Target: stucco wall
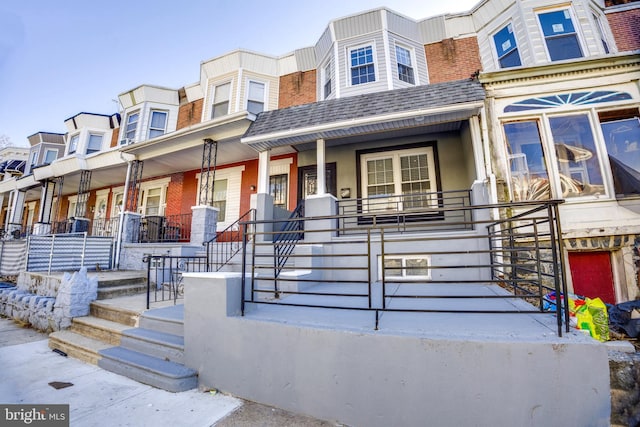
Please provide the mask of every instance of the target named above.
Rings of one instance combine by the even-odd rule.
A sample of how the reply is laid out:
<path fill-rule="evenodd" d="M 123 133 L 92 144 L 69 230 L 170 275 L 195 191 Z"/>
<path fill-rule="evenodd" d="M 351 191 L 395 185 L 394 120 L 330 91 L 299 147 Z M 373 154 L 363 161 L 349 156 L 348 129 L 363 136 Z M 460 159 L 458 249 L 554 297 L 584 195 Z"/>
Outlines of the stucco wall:
<path fill-rule="evenodd" d="M 197 369 L 201 387 L 214 387 L 244 398 L 323 419 L 361 426 L 417 425 L 483 425 L 608 426 L 610 414 L 608 363 L 606 349 L 595 342 L 552 337 L 538 341 L 512 338 L 468 340 L 455 335 L 451 338 L 391 334 L 369 329 L 336 329 L 257 319 L 250 314 L 240 318 L 241 275 L 232 273 L 193 273 L 185 275 L 185 357 L 187 366 Z"/>

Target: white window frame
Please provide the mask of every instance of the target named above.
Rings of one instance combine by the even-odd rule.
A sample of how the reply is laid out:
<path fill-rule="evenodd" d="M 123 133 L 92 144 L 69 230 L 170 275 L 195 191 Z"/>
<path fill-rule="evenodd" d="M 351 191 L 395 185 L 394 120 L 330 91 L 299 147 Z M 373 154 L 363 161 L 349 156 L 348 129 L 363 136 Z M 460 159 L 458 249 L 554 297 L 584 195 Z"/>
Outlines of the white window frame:
<path fill-rule="evenodd" d="M 594 21 L 594 25 L 596 26 L 596 35 L 600 37 L 602 47 L 605 54 L 609 54 L 612 53 L 612 45 L 610 40 L 605 31 L 602 21 L 602 17 L 593 9 L 591 9 L 591 14 Z"/>
<path fill-rule="evenodd" d="M 138 213 L 146 217 L 147 199 L 149 190 L 160 189 L 160 200 L 157 214 L 150 216 L 165 216 L 167 190 L 170 182 L 170 178 L 161 179 L 145 182 L 141 184 L 140 188 L 138 208 Z"/>
<path fill-rule="evenodd" d="M 216 170 L 215 179 L 217 181 L 227 179 L 227 202 L 225 208 L 225 221 L 219 221 L 217 224 L 217 231 L 221 231 L 236 221 L 241 213 L 240 210 L 242 187 L 242 176 L 245 169 L 245 165 L 226 168 Z M 197 190 L 195 203 L 200 200 L 200 189 L 203 187 L 201 181 L 202 177 L 201 173 L 197 173 L 196 177 L 198 185 Z"/>
<path fill-rule="evenodd" d="M 262 100 L 262 104 L 263 108 L 261 112 L 267 111 L 268 86 L 267 82 L 254 79 L 247 79 L 246 88 L 245 104 L 247 112 L 250 112 L 249 107 L 249 102 L 259 102 L 259 100 L 254 100 L 249 98 L 250 92 L 250 88 L 252 83 L 263 85 L 264 91 L 263 99 Z M 254 114 L 259 114 L 257 113 L 251 113 Z"/>
<path fill-rule="evenodd" d="M 396 76 L 398 80 L 404 83 L 414 86 L 418 84 L 417 79 L 417 75 L 415 65 L 416 61 L 415 56 L 415 51 L 412 47 L 396 42 L 394 51 L 395 55 L 396 63 Z M 411 72 L 411 77 L 414 82 L 408 82 L 402 79 L 399 69 L 400 65 L 410 68 Z M 408 53 L 410 61 L 410 65 L 402 64 L 398 61 L 398 48 L 405 50 Z"/>
<path fill-rule="evenodd" d="M 120 142 L 121 145 L 126 145 L 127 143 L 135 141 L 140 120 L 141 110 L 135 110 L 127 113 L 122 132 L 123 132 L 122 138 Z M 137 119 L 133 122 L 130 122 L 130 118 L 135 115 L 137 115 Z M 129 129 L 129 124 L 135 124 L 134 129 Z"/>
<path fill-rule="evenodd" d="M 76 152 L 78 148 L 78 145 L 80 137 L 80 133 L 77 133 L 69 137 L 68 154 L 72 154 Z"/>
<path fill-rule="evenodd" d="M 393 206 L 398 206 L 402 212 L 404 208 L 402 201 L 402 182 L 400 162 L 401 157 L 412 155 L 420 155 L 425 154 L 427 157 L 427 163 L 429 174 L 429 181 L 433 184 L 430 193 L 435 193 L 438 191 L 437 186 L 437 179 L 434 150 L 433 146 L 421 147 L 365 153 L 360 155 L 361 193 L 364 199 L 369 198 L 368 191 L 368 178 L 367 161 L 392 158 L 394 193 L 388 196 L 379 196 L 381 200 L 385 198 L 389 199 L 389 207 L 386 209 L 392 209 Z M 437 206 L 437 197 L 429 202 L 435 209 Z M 373 212 L 380 211 L 382 204 L 369 211 Z M 363 213 L 366 208 L 363 205 Z"/>
<path fill-rule="evenodd" d="M 118 216 L 120 212 L 124 211 L 124 203 L 125 205 L 124 196 L 124 187 L 120 187 L 116 188 L 111 188 L 111 209 L 109 218 L 113 218 Z M 117 201 L 118 196 L 122 196 L 121 204 L 118 206 Z"/>
<path fill-rule="evenodd" d="M 232 81 L 225 81 L 227 82 L 222 82 L 213 86 L 211 93 L 211 109 L 210 118 L 213 119 L 227 115 L 230 113 L 231 103 L 232 85 Z M 220 102 L 216 103 L 216 94 L 219 88 L 224 86 L 229 85 L 229 92 L 228 97 L 225 102 Z M 221 105 L 225 103 L 227 104 L 227 109 L 225 113 L 219 116 L 214 116 L 216 105 Z"/>
<path fill-rule="evenodd" d="M 169 112 L 167 110 L 157 109 L 150 109 L 149 114 L 149 123 L 147 135 L 148 133 L 148 139 L 155 138 L 165 134 L 167 128 L 169 116 Z M 152 126 L 154 113 L 163 114 L 165 115 L 164 123 L 164 127 L 161 128 Z M 162 132 L 157 135 L 152 136 L 151 133 L 155 131 Z"/>
<path fill-rule="evenodd" d="M 539 32 L 547 54 L 547 58 L 550 62 L 567 61 L 577 60 L 585 57 L 585 44 L 581 35 L 581 28 L 571 6 L 565 6 L 551 9 L 543 9 L 535 11 L 536 19 L 539 30 Z M 580 56 L 567 59 L 557 59 L 555 60 L 551 58 L 551 54 L 547 42 L 547 36 L 545 36 L 540 17 L 540 15 L 560 11 L 568 12 L 571 20 L 578 45 L 581 54 Z"/>
<path fill-rule="evenodd" d="M 77 201 L 78 197 L 77 195 L 71 195 L 73 196 L 68 196 L 68 202 L 67 219 L 69 219 L 73 217 L 75 217 L 75 213 L 77 205 Z"/>
<path fill-rule="evenodd" d="M 520 45 L 516 36 L 512 21 L 510 21 L 500 26 L 491 34 L 491 38 L 493 50 L 496 60 L 495 62 L 498 69 L 508 69 L 520 66 L 522 66 L 522 58 L 520 54 Z M 507 53 L 500 56 L 498 52 L 498 47 L 496 46 L 496 42 L 495 38 L 497 34 L 504 30 L 509 28 L 511 26 L 511 31 L 515 44 L 515 49 L 513 49 Z M 508 67 L 503 67 L 500 60 L 508 55 L 515 50 L 517 55 L 519 59 L 520 65 L 516 65 Z"/>
<path fill-rule="evenodd" d="M 322 68 L 321 91 L 322 99 L 327 99 L 333 92 L 333 70 L 331 59 L 324 64 Z M 327 84 L 328 86 L 328 93 L 327 90 Z"/>
<path fill-rule="evenodd" d="M 59 151 L 58 149 L 51 148 L 47 148 L 46 150 L 45 148 L 45 153 L 43 161 L 44 164 L 49 164 L 56 160 L 58 155 Z M 47 162 L 47 158 L 49 153 L 55 153 L 53 154 L 54 158 L 49 162 Z"/>
<path fill-rule="evenodd" d="M 431 273 L 432 269 L 431 256 L 422 254 L 413 254 L 409 253 L 407 254 L 387 256 L 385 254 L 384 260 L 401 260 L 401 264 L 402 276 L 393 276 L 385 273 L 385 280 L 400 281 L 408 281 L 421 280 L 430 281 L 432 277 Z M 426 260 L 428 273 L 427 275 L 407 275 L 407 269 L 406 264 L 408 260 Z M 377 260 L 378 271 L 378 281 L 382 281 L 383 273 L 383 266 L 382 255 L 377 255 L 378 261 Z M 388 271 L 391 268 L 387 268 Z"/>
<path fill-rule="evenodd" d="M 38 148 L 37 150 L 35 150 L 31 153 L 31 157 L 30 166 L 32 167 L 37 165 L 39 150 Z"/>
<path fill-rule="evenodd" d="M 100 152 L 104 143 L 104 133 L 90 132 L 87 137 L 86 141 L 87 141 L 86 145 L 85 154 L 90 154 Z M 91 137 L 93 136 L 100 137 L 100 146 L 98 149 L 94 149 L 90 147 Z M 90 149 L 92 150 L 90 153 Z"/>
<path fill-rule="evenodd" d="M 348 87 L 357 87 L 363 85 L 374 83 L 378 82 L 378 67 L 376 43 L 372 40 L 371 42 L 359 44 L 360 45 L 350 46 L 346 48 L 346 62 L 348 71 L 346 77 Z M 368 48 L 366 47 L 371 47 L 373 61 L 372 63 L 374 71 L 374 79 L 371 81 L 353 84 L 352 79 L 352 72 L 353 68 L 351 64 L 351 55 L 352 51 L 363 48 Z M 357 67 L 363 67 L 361 65 Z"/>

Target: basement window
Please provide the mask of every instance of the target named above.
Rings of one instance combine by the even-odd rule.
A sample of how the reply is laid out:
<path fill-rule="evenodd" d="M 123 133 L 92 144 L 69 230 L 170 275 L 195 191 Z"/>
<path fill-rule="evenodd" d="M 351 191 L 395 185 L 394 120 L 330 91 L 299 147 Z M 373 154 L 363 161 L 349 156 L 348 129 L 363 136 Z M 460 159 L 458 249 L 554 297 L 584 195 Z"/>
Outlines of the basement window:
<path fill-rule="evenodd" d="M 418 254 L 408 254 L 404 255 L 384 256 L 384 274 L 385 280 L 402 281 L 425 280 L 431 280 L 430 267 L 431 261 L 429 256 Z M 378 276 L 381 281 L 383 275 L 382 260 L 382 256 L 378 256 Z"/>

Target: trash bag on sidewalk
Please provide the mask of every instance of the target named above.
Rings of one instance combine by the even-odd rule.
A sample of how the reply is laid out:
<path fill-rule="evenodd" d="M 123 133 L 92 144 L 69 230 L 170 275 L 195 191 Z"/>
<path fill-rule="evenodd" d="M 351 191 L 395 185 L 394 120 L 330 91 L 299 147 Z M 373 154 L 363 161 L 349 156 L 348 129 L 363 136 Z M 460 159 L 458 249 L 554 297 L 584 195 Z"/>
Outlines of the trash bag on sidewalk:
<path fill-rule="evenodd" d="M 640 300 L 636 300 L 615 305 L 609 307 L 609 322 L 612 329 L 618 331 L 624 331 L 630 338 L 637 338 L 640 334 Z"/>

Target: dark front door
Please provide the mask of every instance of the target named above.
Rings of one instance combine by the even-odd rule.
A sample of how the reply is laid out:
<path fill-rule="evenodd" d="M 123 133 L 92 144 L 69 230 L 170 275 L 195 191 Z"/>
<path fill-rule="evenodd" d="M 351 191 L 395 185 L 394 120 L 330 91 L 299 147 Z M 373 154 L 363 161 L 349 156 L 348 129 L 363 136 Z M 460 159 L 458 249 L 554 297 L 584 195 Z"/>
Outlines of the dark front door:
<path fill-rule="evenodd" d="M 317 165 L 311 165 L 298 168 L 299 177 L 298 182 L 298 200 L 306 199 L 310 195 L 317 194 Z M 325 191 L 335 196 L 337 195 L 336 174 L 336 162 L 326 164 L 326 187 Z"/>

